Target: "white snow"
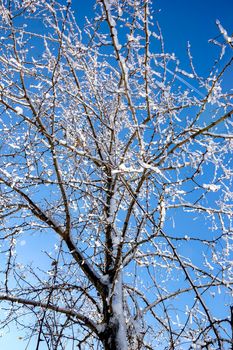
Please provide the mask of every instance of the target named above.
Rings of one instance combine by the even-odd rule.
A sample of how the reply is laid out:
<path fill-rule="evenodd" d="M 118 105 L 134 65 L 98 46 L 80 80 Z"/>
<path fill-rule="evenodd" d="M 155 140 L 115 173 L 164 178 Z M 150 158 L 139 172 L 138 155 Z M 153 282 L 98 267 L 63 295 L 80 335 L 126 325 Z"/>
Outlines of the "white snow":
<path fill-rule="evenodd" d="M 142 161 L 140 161 L 140 165 L 144 167 L 143 168 L 152 170 L 155 173 L 161 176 L 166 180 L 169 182 L 169 180 L 162 172 L 158 167 L 154 166 L 151 164 L 146 163 Z"/>
<path fill-rule="evenodd" d="M 121 164 L 120 164 L 118 169 L 116 169 L 112 170 L 112 174 L 125 173 L 139 173 L 143 172 L 143 168 L 139 167 L 141 168 L 135 168 L 131 166 L 127 166 L 123 163 Z"/>
<path fill-rule="evenodd" d="M 162 227 L 165 221 L 166 213 L 166 209 L 164 201 L 162 201 L 160 205 L 161 209 L 161 215 L 160 220 Z"/>
<path fill-rule="evenodd" d="M 14 149 L 20 149 L 20 147 L 18 145 L 11 143 L 8 145 Z"/>
<path fill-rule="evenodd" d="M 10 58 L 9 62 L 11 63 L 18 68 L 22 68 L 22 65 L 14 58 Z"/>
<path fill-rule="evenodd" d="M 47 171 L 47 175 L 50 176 L 54 175 L 53 174 L 53 170 L 52 169 L 48 169 Z"/>
<path fill-rule="evenodd" d="M 102 324 L 100 324 L 96 325 L 96 328 L 99 333 L 104 332 L 104 331 L 106 328 L 106 324 L 104 323 Z"/>
<path fill-rule="evenodd" d="M 115 282 L 114 290 L 112 300 L 113 319 L 115 318 L 117 319 L 119 323 L 119 327 L 117 337 L 117 342 L 120 350 L 127 350 L 128 348 L 127 344 L 126 327 L 126 323 L 124 317 L 123 301 L 122 288 L 122 279 L 121 272 L 119 272 L 118 278 Z"/>
<path fill-rule="evenodd" d="M 22 115 L 23 114 L 23 110 L 20 106 L 16 106 L 15 109 L 15 110 L 18 115 Z"/>
<path fill-rule="evenodd" d="M 11 174 L 6 171 L 7 170 L 1 169 L 0 170 L 6 177 L 11 178 Z"/>
<path fill-rule="evenodd" d="M 204 188 L 213 192 L 217 192 L 220 188 L 220 185 L 210 184 L 203 184 L 203 188 Z"/>
<path fill-rule="evenodd" d="M 62 145 L 66 145 L 68 143 L 64 140 L 59 140 L 59 144 Z"/>
<path fill-rule="evenodd" d="M 218 27 L 220 32 L 223 36 L 227 43 L 229 43 L 233 42 L 233 37 L 228 36 L 228 34 L 226 30 L 224 29 L 219 20 L 217 20 L 216 23 Z"/>
<path fill-rule="evenodd" d="M 191 79 L 195 78 L 194 77 L 194 74 L 190 73 L 187 72 L 181 69 L 177 68 L 176 71 L 177 72 L 178 72 L 187 77 Z"/>

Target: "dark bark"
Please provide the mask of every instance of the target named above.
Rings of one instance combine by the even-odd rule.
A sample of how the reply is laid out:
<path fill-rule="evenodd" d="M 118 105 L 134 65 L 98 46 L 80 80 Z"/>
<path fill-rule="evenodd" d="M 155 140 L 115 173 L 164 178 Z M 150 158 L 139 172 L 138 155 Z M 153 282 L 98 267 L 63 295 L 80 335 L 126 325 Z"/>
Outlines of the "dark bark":
<path fill-rule="evenodd" d="M 111 316 L 109 319 L 109 322 L 105 330 L 101 335 L 101 339 L 103 343 L 104 347 L 105 350 L 121 350 L 121 346 L 118 342 L 118 341 L 119 321 L 115 319 L 113 320 Z"/>

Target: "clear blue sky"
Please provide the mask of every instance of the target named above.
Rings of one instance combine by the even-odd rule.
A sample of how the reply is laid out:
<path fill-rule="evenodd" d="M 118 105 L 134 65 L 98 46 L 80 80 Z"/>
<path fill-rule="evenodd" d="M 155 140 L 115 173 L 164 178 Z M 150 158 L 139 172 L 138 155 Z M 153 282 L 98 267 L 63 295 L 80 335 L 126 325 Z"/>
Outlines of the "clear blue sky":
<path fill-rule="evenodd" d="M 227 31 L 229 35 L 233 34 L 233 0 L 156 0 L 152 0 L 155 9 L 161 9 L 158 14 L 158 19 L 163 33 L 165 44 L 165 48 L 170 52 L 174 52 L 180 60 L 182 65 L 188 64 L 187 51 L 187 42 L 189 41 L 191 45 L 191 50 L 196 71 L 201 75 L 207 76 L 219 52 L 218 48 L 213 44 L 208 42 L 210 39 L 217 38 L 221 43 L 223 40 L 216 25 L 216 19 L 218 19 Z M 228 90 L 233 88 L 233 71 L 231 67 L 231 73 L 225 76 L 223 87 Z M 228 53 L 224 60 L 230 57 Z"/>
<path fill-rule="evenodd" d="M 153 0 L 153 5 L 155 12 L 154 16 L 156 20 L 158 19 L 164 35 L 165 44 L 167 51 L 174 52 L 181 62 L 186 62 L 186 51 L 187 41 L 191 42 L 194 61 L 197 66 L 198 71 L 203 74 L 207 73 L 216 55 L 217 48 L 211 44 L 208 43 L 208 39 L 213 38 L 219 35 L 218 29 L 215 23 L 216 18 L 220 20 L 223 26 L 227 29 L 229 34 L 233 33 L 233 0 L 228 0 Z M 0 350 L 25 350 L 27 344 L 17 338 L 20 335 L 13 331 L 8 334 L 10 335 L 0 338 Z M 78 18 L 83 18 L 84 14 L 91 18 L 93 0 L 72 0 L 75 4 L 74 8 Z M 230 81 L 233 80 L 229 75 L 226 82 L 226 86 L 230 88 Z M 27 350 L 34 350 L 33 343 Z"/>
<path fill-rule="evenodd" d="M 208 39 L 216 37 L 219 33 L 215 23 L 216 19 L 219 19 L 223 26 L 228 30 L 229 34 L 233 32 L 233 2 L 230 0 L 178 0 L 162 0 L 158 1 L 153 1 L 155 8 L 162 8 L 158 15 L 158 19 L 161 25 L 166 41 L 167 48 L 170 49 L 182 57 L 185 53 L 187 40 L 191 42 L 195 55 L 196 53 L 199 62 L 204 64 L 206 60 L 209 61 L 215 50 L 214 50 L 212 45 L 208 44 Z"/>

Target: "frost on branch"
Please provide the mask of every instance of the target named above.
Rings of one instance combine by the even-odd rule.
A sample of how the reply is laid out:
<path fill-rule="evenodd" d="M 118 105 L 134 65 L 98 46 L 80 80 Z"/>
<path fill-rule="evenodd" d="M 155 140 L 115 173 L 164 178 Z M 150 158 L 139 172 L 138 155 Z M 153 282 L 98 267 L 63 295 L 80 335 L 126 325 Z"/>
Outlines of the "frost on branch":
<path fill-rule="evenodd" d="M 190 44 L 187 49 L 191 68 L 185 67 L 173 53 L 165 52 L 162 31 L 157 23 L 154 1 L 131 1 L 99 0 L 84 22 L 69 1 L 21 1 L 1 2 L 0 33 L 0 151 L 0 250 L 1 254 L 0 305 L 4 310 L 0 317 L 3 332 L 16 324 L 21 337 L 38 349 L 41 343 L 52 349 L 80 348 L 102 350 L 191 349 L 229 349 L 231 342 L 232 326 L 230 308 L 233 278 L 232 269 L 232 181 L 233 177 L 232 150 L 232 93 L 226 89 L 227 75 L 232 66 L 232 41 L 222 24 L 217 21 L 223 44 L 215 42 L 219 57 L 206 71 L 211 71 L 209 76 L 198 76 L 198 66 L 194 67 Z"/>

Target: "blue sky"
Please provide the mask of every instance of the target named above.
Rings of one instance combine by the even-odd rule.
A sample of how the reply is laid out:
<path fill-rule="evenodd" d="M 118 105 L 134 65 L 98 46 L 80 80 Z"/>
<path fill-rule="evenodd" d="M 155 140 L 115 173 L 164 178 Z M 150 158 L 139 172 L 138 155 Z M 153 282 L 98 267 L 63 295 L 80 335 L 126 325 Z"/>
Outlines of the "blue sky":
<path fill-rule="evenodd" d="M 215 22 L 218 18 L 229 34 L 233 33 L 233 2 L 230 0 L 174 0 L 152 0 L 152 4 L 154 11 L 154 21 L 158 20 L 161 27 L 165 42 L 165 49 L 176 54 L 182 62 L 186 60 L 186 50 L 188 40 L 191 44 L 194 58 L 202 72 L 206 72 L 210 64 L 213 63 L 213 58 L 216 54 L 216 48 L 213 44 L 209 44 L 207 40 L 219 36 L 219 32 Z M 79 1 L 73 1 L 76 15 L 81 19 L 84 16 L 91 17 L 93 0 Z"/>
<path fill-rule="evenodd" d="M 219 19 L 223 26 L 227 29 L 229 34 L 233 32 L 233 2 L 229 0 L 214 1 L 214 0 L 153 0 L 153 6 L 155 10 L 154 18 L 159 21 L 163 34 L 167 51 L 174 52 L 181 62 L 187 63 L 186 49 L 188 40 L 191 43 L 193 56 L 198 70 L 201 74 L 207 74 L 215 58 L 218 51 L 216 47 L 212 44 L 208 43 L 208 39 L 217 37 L 219 33 L 218 29 L 215 23 L 216 19 Z M 16 348 L 19 350 L 25 350 L 26 344 L 22 340 L 18 340 L 18 336 L 17 332 L 13 331 L 0 339 L 0 349 L 5 350 L 12 350 Z M 84 14 L 91 18 L 93 0 L 73 0 L 75 4 L 74 8 L 78 18 L 83 18 Z M 231 78 L 230 74 L 226 78 L 225 85 L 226 89 L 230 87 Z M 27 350 L 34 350 L 33 345 Z M 25 250 L 27 245 L 20 248 Z"/>
<path fill-rule="evenodd" d="M 218 39 L 222 44 L 223 40 L 216 25 L 217 18 L 229 34 L 233 34 L 233 4 L 232 0 L 179 0 L 152 0 L 154 22 L 158 21 L 163 34 L 165 45 L 165 51 L 170 52 L 174 52 L 176 56 L 179 60 L 183 69 L 189 67 L 189 63 L 187 53 L 187 43 L 191 43 L 191 53 L 193 57 L 195 68 L 200 75 L 207 76 L 220 52 L 220 48 L 213 44 L 208 42 L 211 39 Z M 92 16 L 92 10 L 95 0 L 88 0 L 82 1 L 78 0 L 73 2 L 73 8 L 78 19 L 82 22 L 86 15 L 89 20 Z M 232 88 L 232 77 L 233 71 L 231 67 L 231 74 L 226 75 L 223 86 L 226 89 Z M 228 60 L 230 49 L 225 56 L 224 63 Z"/>
<path fill-rule="evenodd" d="M 199 64 L 205 66 L 207 62 L 212 62 L 214 52 L 215 52 L 213 45 L 208 44 L 208 40 L 219 35 L 219 32 L 215 23 L 216 19 L 219 19 L 223 26 L 231 33 L 233 21 L 232 18 L 233 4 L 231 0 L 224 0 L 220 1 L 216 0 L 192 0 L 188 1 L 184 0 L 163 0 L 159 1 L 154 1 L 155 7 L 161 8 L 158 17 L 165 39 L 166 47 L 170 50 L 175 52 L 181 59 L 186 52 L 186 44 L 189 40 L 193 48 L 194 58 Z"/>

